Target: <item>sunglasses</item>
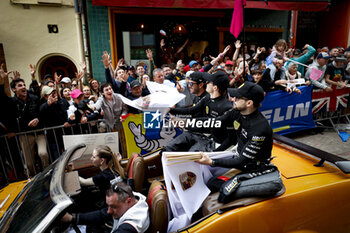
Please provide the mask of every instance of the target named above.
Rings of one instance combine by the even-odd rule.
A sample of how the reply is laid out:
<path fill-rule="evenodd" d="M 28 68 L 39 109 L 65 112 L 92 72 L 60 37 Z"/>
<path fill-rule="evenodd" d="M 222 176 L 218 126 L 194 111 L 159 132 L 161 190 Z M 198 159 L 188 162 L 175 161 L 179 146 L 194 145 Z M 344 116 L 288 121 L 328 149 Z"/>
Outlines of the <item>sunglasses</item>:
<path fill-rule="evenodd" d="M 119 184 L 117 183 L 111 185 L 113 191 L 117 193 L 119 193 L 123 192 L 129 195 L 130 197 L 130 193 L 124 188 L 117 185 Z"/>
<path fill-rule="evenodd" d="M 78 85 L 76 84 L 71 84 L 71 87 L 76 87 Z"/>
<path fill-rule="evenodd" d="M 194 85 L 199 83 L 193 82 L 188 82 L 188 86 L 192 87 Z"/>

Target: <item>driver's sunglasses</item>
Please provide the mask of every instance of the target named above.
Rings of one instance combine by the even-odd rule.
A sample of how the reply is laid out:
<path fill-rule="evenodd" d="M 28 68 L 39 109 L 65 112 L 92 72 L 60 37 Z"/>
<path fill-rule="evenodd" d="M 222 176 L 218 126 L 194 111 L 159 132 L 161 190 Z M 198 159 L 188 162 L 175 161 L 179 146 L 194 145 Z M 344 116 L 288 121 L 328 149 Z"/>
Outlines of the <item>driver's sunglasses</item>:
<path fill-rule="evenodd" d="M 192 87 L 194 85 L 199 83 L 193 82 L 188 82 L 188 86 Z"/>

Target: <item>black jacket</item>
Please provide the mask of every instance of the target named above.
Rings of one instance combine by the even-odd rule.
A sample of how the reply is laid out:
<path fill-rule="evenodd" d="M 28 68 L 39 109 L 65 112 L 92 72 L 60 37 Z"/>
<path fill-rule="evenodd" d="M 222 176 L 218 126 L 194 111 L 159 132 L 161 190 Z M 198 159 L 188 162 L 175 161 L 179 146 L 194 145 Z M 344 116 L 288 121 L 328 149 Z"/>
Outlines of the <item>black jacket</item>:
<path fill-rule="evenodd" d="M 201 116 L 197 120 L 204 121 L 210 118 L 215 118 L 220 116 L 224 114 L 228 110 L 232 109 L 232 104 L 223 96 L 212 99 L 208 96 L 201 99 L 195 106 L 188 108 L 179 108 L 171 109 L 169 113 L 175 114 L 192 115 L 197 114 Z M 224 127 L 218 127 L 220 128 L 212 127 L 207 128 L 203 127 L 199 128 L 195 127 L 190 127 L 189 130 L 202 133 L 210 133 L 215 142 L 222 144 L 215 150 L 218 151 L 225 150 L 230 146 L 236 143 L 236 139 L 235 134 L 233 129 L 228 129 Z"/>
<path fill-rule="evenodd" d="M 57 102 L 50 105 L 47 104 L 47 102 L 43 103 L 40 107 L 40 118 L 42 121 L 45 127 L 49 127 L 63 125 L 66 121 L 67 123 L 67 113 L 66 108 L 64 104 L 63 99 L 59 99 Z"/>
<path fill-rule="evenodd" d="M 0 84 L 0 95 L 1 101 L 8 102 L 9 106 L 10 106 L 9 113 L 10 114 L 16 119 L 16 124 L 13 128 L 15 129 L 15 132 L 19 132 L 33 130 L 41 128 L 42 125 L 40 119 L 39 114 L 39 98 L 36 96 L 29 93 L 27 93 L 27 97 L 25 101 L 23 101 L 15 96 L 13 97 L 8 97 L 4 92 L 4 86 Z M 28 124 L 31 121 L 36 118 L 37 118 L 39 119 L 39 124 L 35 127 L 29 127 Z"/>
<path fill-rule="evenodd" d="M 266 162 L 271 157 L 271 153 L 273 142 L 273 132 L 271 127 L 265 117 L 257 110 L 251 114 L 245 116 L 241 115 L 239 111 L 235 110 L 231 110 L 216 119 L 221 121 L 223 126 L 221 127 L 231 128 L 233 127 L 237 133 L 238 148 L 237 146 L 238 157 L 237 155 L 231 159 L 217 159 L 213 160 L 215 166 L 218 166 L 232 168 L 236 168 L 244 170 L 244 166 L 250 163 L 262 162 Z"/>

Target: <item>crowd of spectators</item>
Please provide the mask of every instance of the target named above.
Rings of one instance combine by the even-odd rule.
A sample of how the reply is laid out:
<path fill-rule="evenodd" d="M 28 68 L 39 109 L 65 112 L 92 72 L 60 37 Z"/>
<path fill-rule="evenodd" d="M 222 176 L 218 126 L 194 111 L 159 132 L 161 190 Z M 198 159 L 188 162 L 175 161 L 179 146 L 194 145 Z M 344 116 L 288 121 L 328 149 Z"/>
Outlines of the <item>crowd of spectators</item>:
<path fill-rule="evenodd" d="M 10 161 L 14 164 L 17 174 L 31 176 L 35 174 L 35 155 L 39 156 L 42 168 L 46 167 L 61 154 L 63 149 L 62 130 L 53 131 L 47 134 L 47 141 L 42 130 L 34 133 L 35 130 L 57 126 L 63 126 L 67 128 L 77 123 L 81 123 L 104 118 L 105 126 L 114 131 L 122 132 L 122 126 L 123 116 L 129 113 L 140 113 L 139 110 L 125 105 L 117 94 L 120 94 L 132 100 L 145 96 L 150 93 L 146 85 L 146 81 L 152 81 L 175 88 L 186 96 L 184 100 L 178 103 L 177 107 L 186 108 L 198 104 L 202 99 L 209 100 L 205 75 L 215 73 L 219 70 L 224 73 L 228 81 L 228 87 L 237 88 L 245 82 L 254 82 L 261 86 L 265 92 L 277 90 L 300 93 L 299 85 L 311 85 L 330 93 L 336 88 L 350 88 L 348 81 L 350 77 L 350 48 L 344 49 L 340 47 L 329 49 L 325 47 L 316 49 L 307 43 L 302 49 L 294 49 L 288 48 L 286 41 L 281 39 L 276 42 L 272 49 L 258 47 L 253 51 L 242 48 L 242 43 L 238 40 L 232 46 L 228 46 L 215 57 L 209 56 L 197 57 L 187 63 L 180 59 L 174 63 L 156 64 L 153 58 L 152 50 L 148 49 L 146 52 L 150 67 L 141 62 L 135 66 L 128 65 L 123 58 L 119 60 L 114 69 L 109 52 L 103 52 L 101 66 L 105 66 L 105 78 L 102 82 L 87 76 L 85 63 L 80 63 L 80 69 L 74 77 L 62 77 L 56 73 L 44 75 L 41 84 L 35 79 L 36 69 L 34 65 L 29 65 L 29 69 L 32 80 L 28 90 L 25 82 L 17 71 L 6 71 L 2 64 L 0 71 L 0 99 L 7 114 L 1 114 L 1 135 L 8 135 L 8 143 L 13 144 L 14 133 L 18 134 L 26 170 L 21 165 L 21 157 L 19 152 L 11 151 L 11 158 L 5 156 L 5 160 Z M 10 87 L 14 95 L 10 97 L 5 94 L 4 83 L 6 79 L 10 79 Z M 220 96 L 229 97 L 225 90 L 220 87 Z M 314 69 L 323 72 L 316 76 L 312 73 Z M 292 86 L 294 80 L 305 79 Z M 51 158 L 49 158 L 48 150 L 50 150 Z M 231 57 L 227 55 L 230 50 Z M 196 114 L 201 117 L 200 112 Z M 159 59 L 170 61 L 169 59 Z"/>

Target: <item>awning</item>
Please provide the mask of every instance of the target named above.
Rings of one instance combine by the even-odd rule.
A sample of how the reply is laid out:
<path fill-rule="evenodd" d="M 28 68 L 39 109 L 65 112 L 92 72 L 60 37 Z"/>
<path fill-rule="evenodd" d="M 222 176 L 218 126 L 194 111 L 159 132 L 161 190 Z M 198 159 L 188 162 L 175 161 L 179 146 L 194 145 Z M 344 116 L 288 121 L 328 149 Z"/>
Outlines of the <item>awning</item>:
<path fill-rule="evenodd" d="M 121 7 L 127 7 L 150 8 L 175 8 L 182 9 L 180 8 L 193 9 L 233 9 L 234 5 L 234 0 L 92 0 L 93 4 L 98 6 Z M 247 2 L 246 8 L 255 8 L 275 10 L 287 10 L 310 11 L 325 11 L 329 3 L 329 0 L 314 0 L 304 1 L 298 0 L 290 1 L 292 0 L 267 1 L 268 3 L 267 5 L 265 0 L 257 1 L 248 1 Z"/>

